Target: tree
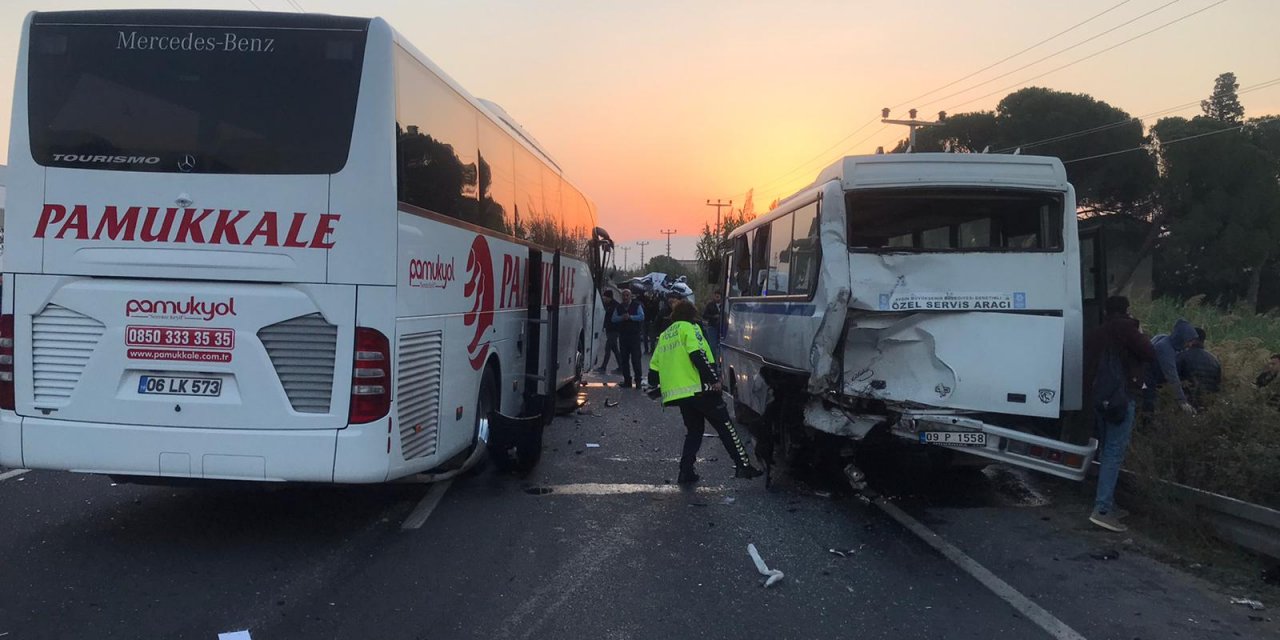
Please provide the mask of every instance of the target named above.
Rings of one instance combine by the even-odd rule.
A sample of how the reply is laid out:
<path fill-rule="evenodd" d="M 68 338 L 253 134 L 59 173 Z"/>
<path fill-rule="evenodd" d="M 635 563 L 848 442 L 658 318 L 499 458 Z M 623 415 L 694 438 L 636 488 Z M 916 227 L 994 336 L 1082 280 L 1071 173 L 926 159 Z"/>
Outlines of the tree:
<path fill-rule="evenodd" d="M 720 233 L 716 234 L 709 223 L 704 225 L 701 236 L 696 247 L 696 258 L 703 273 L 713 273 L 712 265 L 721 264 L 728 249 L 727 244 L 727 237 L 733 230 L 751 220 L 755 217 L 752 189 L 747 192 L 742 206 L 736 210 L 730 209 L 729 215 L 722 219 Z"/>
<path fill-rule="evenodd" d="M 644 274 L 656 272 L 668 274 L 674 277 L 683 276 L 687 277 L 691 275 L 686 268 L 673 258 L 669 256 L 660 254 L 652 257 L 642 269 L 640 273 Z"/>
<path fill-rule="evenodd" d="M 1189 120 L 1178 118 L 1163 118 L 1152 128 L 1164 174 L 1159 194 L 1160 204 L 1168 216 L 1168 237 L 1163 244 L 1164 260 L 1173 268 L 1161 270 L 1161 289 L 1183 296 L 1210 294 L 1218 304 L 1231 304 L 1243 299 L 1256 312 L 1264 269 L 1280 252 L 1280 162 L 1267 145 L 1273 144 L 1277 133 L 1270 121 L 1228 130 L 1218 118 L 1200 117 Z M 1211 135 L 1159 147 L 1159 143 L 1203 134 Z"/>
<path fill-rule="evenodd" d="M 1145 154 L 1122 154 L 1086 160 L 1081 159 L 1111 151 L 1129 149 L 1146 143 L 1142 123 L 1124 111 L 1084 94 L 1075 94 L 1037 87 L 1030 87 L 1014 92 L 1002 99 L 994 112 L 987 111 L 955 114 L 940 124 L 918 130 L 916 152 L 951 150 L 955 152 L 979 153 L 989 147 L 992 152 L 1011 152 L 1018 148 L 1024 153 L 1060 157 L 1067 165 L 1068 178 L 1076 189 L 1078 205 L 1088 213 L 1129 215 L 1150 219 L 1150 196 L 1158 176 L 1152 157 Z M 905 151 L 907 144 L 904 140 L 895 148 L 895 152 Z"/>
<path fill-rule="evenodd" d="M 1243 121 L 1244 109 L 1239 101 L 1237 91 L 1239 86 L 1234 72 L 1227 72 L 1221 74 L 1216 78 L 1212 94 L 1208 99 L 1201 101 L 1201 108 L 1207 117 L 1223 122 L 1239 124 Z"/>

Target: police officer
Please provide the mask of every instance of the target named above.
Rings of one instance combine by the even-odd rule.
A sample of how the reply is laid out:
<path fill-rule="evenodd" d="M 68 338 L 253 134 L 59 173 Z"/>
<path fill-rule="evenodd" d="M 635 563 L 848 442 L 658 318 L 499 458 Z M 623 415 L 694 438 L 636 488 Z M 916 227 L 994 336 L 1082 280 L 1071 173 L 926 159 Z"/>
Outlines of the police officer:
<path fill-rule="evenodd" d="M 687 431 L 680 463 L 679 484 L 691 484 L 700 480 L 693 468 L 703 437 L 705 421 L 709 421 L 718 434 L 736 467 L 735 477 L 751 479 L 763 473 L 751 464 L 732 424 L 721 395 L 721 383 L 713 365 L 714 358 L 700 328 L 694 321 L 697 315 L 695 307 L 687 301 L 679 300 L 672 306 L 670 326 L 660 335 L 650 363 L 650 384 L 655 388 L 650 395 L 660 395 L 664 405 L 678 406 Z"/>

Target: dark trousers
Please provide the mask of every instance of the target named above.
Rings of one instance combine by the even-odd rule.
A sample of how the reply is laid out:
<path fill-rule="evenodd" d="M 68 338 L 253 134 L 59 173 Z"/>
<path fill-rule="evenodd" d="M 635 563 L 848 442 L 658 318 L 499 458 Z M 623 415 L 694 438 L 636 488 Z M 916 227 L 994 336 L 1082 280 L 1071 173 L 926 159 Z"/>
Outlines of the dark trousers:
<path fill-rule="evenodd" d="M 606 371 L 611 355 L 615 358 L 620 365 L 622 361 L 619 349 L 619 341 L 617 332 L 612 332 L 606 331 L 606 337 L 605 354 L 599 370 Z"/>
<path fill-rule="evenodd" d="M 638 385 L 642 382 L 641 351 L 641 343 L 639 334 L 627 334 L 623 333 L 618 336 L 619 348 L 619 358 L 625 385 L 630 386 L 633 380 Z M 634 379 L 631 375 L 634 370 Z"/>
<path fill-rule="evenodd" d="M 709 422 L 717 433 L 722 443 L 737 468 L 748 466 L 748 461 L 745 449 L 732 424 L 725 404 L 719 392 L 704 392 L 691 397 L 675 401 L 687 430 L 680 464 L 681 473 L 692 473 L 703 438 L 705 422 Z"/>

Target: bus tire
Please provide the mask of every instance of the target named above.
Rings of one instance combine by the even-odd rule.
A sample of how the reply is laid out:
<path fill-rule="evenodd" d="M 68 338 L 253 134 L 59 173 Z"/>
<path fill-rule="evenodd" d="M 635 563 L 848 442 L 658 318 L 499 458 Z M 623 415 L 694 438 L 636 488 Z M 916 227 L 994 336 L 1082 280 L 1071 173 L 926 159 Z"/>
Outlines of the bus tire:
<path fill-rule="evenodd" d="M 509 453 L 509 445 L 496 435 L 492 428 L 491 415 L 498 410 L 500 390 L 496 368 L 491 365 L 485 368 L 477 394 L 476 407 L 477 421 L 475 437 L 476 446 L 485 446 L 488 450 L 488 458 L 499 471 L 505 472 L 514 469 L 514 461 Z M 481 420 L 485 421 L 488 429 L 482 428 Z"/>

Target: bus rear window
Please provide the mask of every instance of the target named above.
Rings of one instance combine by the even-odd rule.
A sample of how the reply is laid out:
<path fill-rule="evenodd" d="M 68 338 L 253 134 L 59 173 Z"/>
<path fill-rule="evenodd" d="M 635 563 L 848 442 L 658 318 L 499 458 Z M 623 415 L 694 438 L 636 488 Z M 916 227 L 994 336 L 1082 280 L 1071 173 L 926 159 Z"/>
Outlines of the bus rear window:
<path fill-rule="evenodd" d="M 28 117 L 33 158 L 43 166 L 132 171 L 220 174 L 324 174 L 338 172 L 347 162 L 365 45 L 367 21 L 349 21 L 348 28 L 293 26 L 202 26 L 187 24 L 112 24 L 54 21 L 59 14 L 45 14 L 30 27 Z"/>
<path fill-rule="evenodd" d="M 952 189 L 914 190 L 859 190 L 846 193 L 850 246 L 853 250 L 895 252 L 1057 251 L 1062 250 L 1063 200 L 1060 194 L 1005 190 Z"/>

